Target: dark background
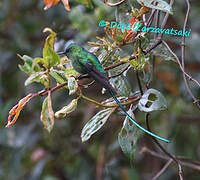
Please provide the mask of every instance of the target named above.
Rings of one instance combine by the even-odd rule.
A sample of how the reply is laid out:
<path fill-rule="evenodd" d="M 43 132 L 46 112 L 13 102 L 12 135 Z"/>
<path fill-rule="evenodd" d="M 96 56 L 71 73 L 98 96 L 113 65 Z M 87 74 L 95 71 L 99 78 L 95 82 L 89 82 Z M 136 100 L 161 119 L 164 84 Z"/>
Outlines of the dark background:
<path fill-rule="evenodd" d="M 152 156 L 145 153 L 140 153 L 143 147 L 147 147 L 152 150 L 159 151 L 147 135 L 142 136 L 138 142 L 134 160 L 130 161 L 122 152 L 117 141 L 117 136 L 123 122 L 123 118 L 113 115 L 102 129 L 92 136 L 90 140 L 85 144 L 81 143 L 80 134 L 84 124 L 99 110 L 94 105 L 82 100 L 79 102 L 77 110 L 69 115 L 63 120 L 56 120 L 54 128 L 50 134 L 44 129 L 40 119 L 41 106 L 43 98 L 38 97 L 30 101 L 23 110 L 17 122 L 13 127 L 6 129 L 5 127 L 9 110 L 23 97 L 31 92 L 36 92 L 42 88 L 40 84 L 35 83 L 27 87 L 24 86 L 24 82 L 27 77 L 24 73 L 19 70 L 18 64 L 23 64 L 16 54 L 38 57 L 42 55 L 42 50 L 46 36 L 41 31 L 46 27 L 50 27 L 57 33 L 59 42 L 65 42 L 72 39 L 87 48 L 87 41 L 96 41 L 95 36 L 100 35 L 102 32 L 98 25 L 99 20 L 103 19 L 114 18 L 114 8 L 108 7 L 99 0 L 94 0 L 94 8 L 88 8 L 75 1 L 69 1 L 71 7 L 71 11 L 67 12 L 61 3 L 44 12 L 44 1 L 28 0 L 1 0 L 0 3 L 0 180 L 11 180 L 26 179 L 35 180 L 39 179 L 44 180 L 59 180 L 72 179 L 77 180 L 100 179 L 102 173 L 102 179 L 121 179 L 125 180 L 132 179 L 136 180 L 145 179 L 149 179 L 159 171 L 167 161 Z M 172 143 L 164 146 L 171 152 L 177 155 L 184 156 L 196 160 L 200 160 L 200 115 L 199 111 L 192 101 L 186 90 L 183 80 L 182 74 L 177 65 L 170 61 L 164 61 L 158 58 L 156 60 L 158 67 L 154 76 L 152 87 L 161 91 L 168 101 L 169 106 L 168 110 L 152 114 L 152 129 L 166 137 L 172 137 Z M 199 49 L 200 45 L 200 4 L 198 0 L 191 0 L 191 12 L 189 20 L 188 27 L 192 29 L 190 37 L 186 39 L 186 71 L 190 73 L 196 79 L 200 82 L 200 53 Z M 170 17 L 167 26 L 182 29 L 187 6 L 183 0 L 177 0 L 173 7 L 174 11 L 174 15 Z M 64 89 L 53 94 L 53 108 L 57 110 L 64 105 L 70 103 L 70 98 Z M 177 167 L 173 162 L 159 180 L 173 180 L 178 179 L 177 171 Z M 180 56 L 180 37 L 170 36 L 166 35 L 165 38 L 169 43 L 173 50 Z M 185 178 L 187 180 L 200 180 L 200 172 L 191 168 L 183 167 Z M 104 96 L 100 94 L 101 89 L 97 86 L 92 86 L 87 92 L 87 96 L 97 99 L 104 99 Z M 129 80 L 134 90 L 138 89 L 135 79 L 135 75 L 132 70 L 129 74 Z M 196 97 L 200 98 L 200 91 L 198 87 L 191 84 L 194 93 Z M 135 115 L 139 118 L 144 118 L 144 115 Z"/>

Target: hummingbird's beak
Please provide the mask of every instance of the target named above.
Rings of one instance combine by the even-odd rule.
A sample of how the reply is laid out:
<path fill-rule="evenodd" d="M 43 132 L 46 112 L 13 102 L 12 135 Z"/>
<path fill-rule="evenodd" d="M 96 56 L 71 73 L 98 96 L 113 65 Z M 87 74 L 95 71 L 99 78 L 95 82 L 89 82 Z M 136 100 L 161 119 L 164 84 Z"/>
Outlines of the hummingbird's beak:
<path fill-rule="evenodd" d="M 66 53 L 64 52 L 57 52 L 58 55 L 64 55 Z"/>

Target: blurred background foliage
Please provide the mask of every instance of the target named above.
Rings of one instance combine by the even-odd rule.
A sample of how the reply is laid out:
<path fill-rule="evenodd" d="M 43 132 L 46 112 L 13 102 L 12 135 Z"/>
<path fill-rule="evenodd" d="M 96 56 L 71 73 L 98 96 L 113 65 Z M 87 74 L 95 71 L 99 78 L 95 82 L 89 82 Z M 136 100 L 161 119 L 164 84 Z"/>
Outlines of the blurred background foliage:
<path fill-rule="evenodd" d="M 87 41 L 97 41 L 96 36 L 103 36 L 103 31 L 98 25 L 99 20 L 115 20 L 115 8 L 109 7 L 99 0 L 86 1 L 80 0 L 69 0 L 71 11 L 66 11 L 61 3 L 46 11 L 43 10 L 44 6 L 43 1 L 27 0 L 0 0 L 0 7 L 0 96 L 0 180 L 16 180 L 20 179 L 37 180 L 59 180 L 72 179 L 76 180 L 101 179 L 121 179 L 125 180 L 132 179 L 136 180 L 149 179 L 160 170 L 166 161 L 154 157 L 146 153 L 140 153 L 143 146 L 159 152 L 149 136 L 145 135 L 139 139 L 133 161 L 129 160 L 122 152 L 117 141 L 117 136 L 125 118 L 113 115 L 102 129 L 95 134 L 87 143 L 81 143 L 80 134 L 84 125 L 98 110 L 94 105 L 82 100 L 79 102 L 77 110 L 61 120 L 56 120 L 54 128 L 50 134 L 44 129 L 40 119 L 40 112 L 43 98 L 36 98 L 27 104 L 14 127 L 5 130 L 8 113 L 11 107 L 20 99 L 31 92 L 36 92 L 43 87 L 35 83 L 27 87 L 24 86 L 24 82 L 27 77 L 23 72 L 19 71 L 18 65 L 21 61 L 16 54 L 24 54 L 34 57 L 41 56 L 45 37 L 42 31 L 46 26 L 57 32 L 58 37 L 57 41 L 59 45 L 57 50 L 62 50 L 67 40 L 73 40 L 88 49 Z M 200 114 L 187 92 L 183 80 L 182 74 L 177 65 L 171 61 L 166 61 L 156 56 L 156 68 L 151 86 L 163 93 L 168 102 L 168 110 L 152 113 L 151 118 L 152 129 L 165 137 L 171 137 L 173 143 L 165 145 L 166 149 L 175 154 L 196 160 L 200 160 Z M 188 28 L 192 29 L 190 37 L 186 39 L 186 71 L 199 81 L 200 77 L 200 18 L 199 14 L 200 4 L 199 0 L 191 0 L 191 11 Z M 173 6 L 174 15 L 169 18 L 167 26 L 182 29 L 186 7 L 185 1 L 177 0 Z M 65 90 L 60 90 L 53 94 L 53 108 L 57 110 L 65 104 L 71 102 Z M 165 35 L 165 38 L 175 52 L 180 56 L 180 37 Z M 159 179 L 166 180 L 178 179 L 176 167 L 173 163 Z M 87 89 L 87 95 L 98 100 L 106 99 L 101 93 L 100 87 L 95 85 Z M 183 166 L 185 179 L 200 180 L 200 172 Z M 133 90 L 138 90 L 134 71 L 130 70 L 127 76 Z M 192 92 L 200 99 L 200 89 L 193 85 Z M 144 113 L 136 114 L 137 120 L 144 121 Z M 135 6 L 140 7 L 134 0 L 127 1 Z"/>

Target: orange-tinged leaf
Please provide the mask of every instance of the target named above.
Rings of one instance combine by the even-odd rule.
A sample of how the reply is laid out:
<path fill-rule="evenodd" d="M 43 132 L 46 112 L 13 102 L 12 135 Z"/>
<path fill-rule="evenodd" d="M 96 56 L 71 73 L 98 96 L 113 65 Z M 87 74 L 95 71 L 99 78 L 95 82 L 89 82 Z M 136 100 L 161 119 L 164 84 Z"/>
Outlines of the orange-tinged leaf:
<path fill-rule="evenodd" d="M 64 5 L 66 10 L 69 11 L 70 11 L 70 8 L 68 0 L 62 0 L 62 1 Z"/>
<path fill-rule="evenodd" d="M 33 96 L 31 93 L 29 94 L 25 97 L 19 101 L 19 103 L 12 108 L 9 113 L 8 122 L 6 126 L 6 128 L 8 128 L 16 122 L 18 118 L 21 111 L 26 104 Z M 11 119 L 14 115 L 14 117 L 11 121 Z"/>
<path fill-rule="evenodd" d="M 44 2 L 46 6 L 45 5 L 44 10 L 46 10 L 53 6 L 54 6 L 61 0 L 44 0 Z M 68 0 L 62 0 L 62 2 L 64 5 L 66 10 L 69 11 L 70 11 L 70 8 Z"/>
<path fill-rule="evenodd" d="M 57 4 L 60 0 L 44 0 L 44 2 L 46 6 L 45 5 L 44 10 L 46 10 L 53 6 Z"/>

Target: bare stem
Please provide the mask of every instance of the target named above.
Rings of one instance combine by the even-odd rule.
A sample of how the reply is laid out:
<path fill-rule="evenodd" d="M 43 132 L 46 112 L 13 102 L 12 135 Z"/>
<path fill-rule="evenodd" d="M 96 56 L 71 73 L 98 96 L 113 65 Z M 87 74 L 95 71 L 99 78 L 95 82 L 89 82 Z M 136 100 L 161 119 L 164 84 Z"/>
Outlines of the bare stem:
<path fill-rule="evenodd" d="M 138 71 L 136 71 L 136 75 L 138 84 L 140 91 L 141 95 L 143 95 L 143 92 L 141 82 L 140 80 Z"/>
<path fill-rule="evenodd" d="M 156 138 L 152 137 L 151 137 L 160 149 L 169 157 L 175 162 L 177 163 L 178 167 L 179 174 L 178 172 L 180 180 L 183 180 L 184 179 L 183 176 L 182 168 L 179 162 L 179 160 L 177 160 L 177 158 L 166 150 L 157 140 Z M 151 130 L 149 124 L 149 113 L 146 114 L 146 120 L 147 128 L 151 133 Z"/>
<path fill-rule="evenodd" d="M 152 180 L 156 180 L 158 178 L 162 175 L 162 172 L 163 174 L 165 170 L 166 170 L 173 160 L 171 159 L 168 160 L 168 161 L 162 169 L 152 178 Z"/>
<path fill-rule="evenodd" d="M 198 100 L 197 100 L 193 94 L 186 78 L 186 77 L 185 73 L 183 73 L 184 82 L 187 90 L 189 94 L 192 98 L 194 102 L 200 110 L 200 105 Z M 185 57 L 185 36 L 182 37 L 181 48 L 181 60 L 183 71 L 184 71 L 185 63 L 184 65 Z M 183 27 L 183 31 L 185 30 L 187 23 L 189 15 L 190 9 L 190 5 L 189 0 L 186 0 L 187 8 L 187 10 L 185 18 Z"/>
<path fill-rule="evenodd" d="M 141 151 L 139 152 L 142 153 L 147 153 L 155 157 L 166 160 L 170 160 L 171 158 L 167 156 L 164 156 L 156 152 L 151 150 L 146 147 L 143 147 Z M 182 165 L 188 167 L 192 169 L 194 169 L 198 171 L 200 171 L 200 165 L 197 165 L 193 163 L 182 161 L 180 161 L 181 166 Z M 180 156 L 176 157 L 180 160 L 179 157 Z"/>

